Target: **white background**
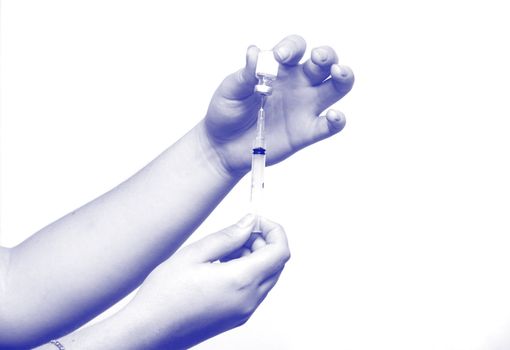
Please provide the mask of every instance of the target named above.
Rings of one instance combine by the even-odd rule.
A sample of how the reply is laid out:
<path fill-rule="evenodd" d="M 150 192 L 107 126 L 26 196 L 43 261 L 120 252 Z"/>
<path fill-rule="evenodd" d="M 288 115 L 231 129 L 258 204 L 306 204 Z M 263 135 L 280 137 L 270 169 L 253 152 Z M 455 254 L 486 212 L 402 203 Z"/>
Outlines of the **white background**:
<path fill-rule="evenodd" d="M 192 2 L 148 1 L 3 1 L 1 9 L 1 218 L 1 241 L 4 246 L 16 245 L 35 231 L 121 182 L 174 142 L 203 117 L 212 94 L 225 75 L 243 66 L 245 49 L 250 43 L 269 49 L 286 34 L 300 33 L 312 47 L 328 44 L 337 49 L 342 63 L 350 65 L 357 75 L 353 92 L 335 106 L 348 116 L 347 128 L 338 136 L 302 151 L 266 172 L 269 216 L 286 227 L 293 255 L 278 285 L 246 325 L 196 347 L 202 349 L 508 349 L 501 338 L 510 333 L 510 100 L 510 22 L 504 1 L 329 1 L 295 2 L 260 1 L 253 2 L 229 1 Z M 228 225 L 244 214 L 250 186 L 245 178 L 200 228 L 192 240 Z"/>

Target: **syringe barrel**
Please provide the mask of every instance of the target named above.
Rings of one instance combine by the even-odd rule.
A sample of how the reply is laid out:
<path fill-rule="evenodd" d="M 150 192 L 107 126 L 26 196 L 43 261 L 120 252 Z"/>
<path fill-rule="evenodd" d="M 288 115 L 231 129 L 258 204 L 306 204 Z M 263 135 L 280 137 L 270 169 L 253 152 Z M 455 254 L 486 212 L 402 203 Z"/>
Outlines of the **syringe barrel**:
<path fill-rule="evenodd" d="M 272 51 L 260 51 L 258 55 L 256 68 L 255 71 L 258 82 L 253 90 L 261 96 L 261 107 L 258 114 L 257 127 L 255 139 L 253 144 L 252 161 L 251 205 L 253 214 L 257 217 L 253 232 L 261 233 L 260 220 L 260 216 L 264 214 L 262 213 L 263 203 L 264 181 L 264 170 L 266 163 L 265 122 L 265 113 L 264 109 L 267 96 L 271 95 L 273 91 L 273 83 L 276 79 L 278 74 L 279 64 L 276 60 Z"/>
<path fill-rule="evenodd" d="M 256 224 L 253 231 L 256 232 L 261 232 L 258 217 L 262 215 L 263 201 L 264 178 L 265 158 L 265 149 L 261 147 L 253 149 L 252 158 L 252 171 L 251 194 L 251 199 L 252 213 L 257 217 Z"/>

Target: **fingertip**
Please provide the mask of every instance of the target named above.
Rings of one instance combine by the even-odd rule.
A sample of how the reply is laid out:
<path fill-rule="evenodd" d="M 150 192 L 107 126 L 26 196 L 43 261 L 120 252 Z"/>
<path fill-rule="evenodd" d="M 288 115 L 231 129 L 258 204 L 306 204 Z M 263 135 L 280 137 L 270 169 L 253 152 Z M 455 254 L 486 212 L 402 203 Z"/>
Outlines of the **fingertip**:
<path fill-rule="evenodd" d="M 289 35 L 278 43 L 273 50 L 275 58 L 279 63 L 286 65 L 293 65 L 298 64 L 303 56 L 306 49 L 306 42 L 301 36 L 297 35 Z"/>
<path fill-rule="evenodd" d="M 283 228 L 280 224 L 273 221 L 265 217 L 261 216 L 259 216 L 259 218 L 262 230 L 265 232 L 265 231 L 269 231 L 275 229 L 283 230 Z"/>
<path fill-rule="evenodd" d="M 260 49 L 254 45 L 252 45 L 247 48 L 246 55 L 246 60 L 245 67 L 242 71 L 243 80 L 250 86 L 256 83 L 255 73 L 258 54 Z"/>
<path fill-rule="evenodd" d="M 288 245 L 286 233 L 282 225 L 268 219 L 264 217 L 260 217 L 260 223 L 262 231 L 262 235 L 268 245 L 269 244 L 281 242 L 285 242 L 285 245 Z"/>
<path fill-rule="evenodd" d="M 281 46 L 273 50 L 274 56 L 276 60 L 280 63 L 283 63 L 290 57 L 291 53 L 291 49 L 285 46 Z"/>
<path fill-rule="evenodd" d="M 221 231 L 220 231 L 229 236 L 236 242 L 241 242 L 241 244 L 245 244 L 250 238 L 251 233 L 255 224 L 255 216 L 252 214 L 248 214 L 243 217 L 236 223 L 228 227 Z"/>
<path fill-rule="evenodd" d="M 328 124 L 331 129 L 332 127 L 332 131 L 338 132 L 342 130 L 345 126 L 346 122 L 346 118 L 344 114 L 341 112 L 336 110 L 330 109 L 326 114 L 326 119 L 328 120 Z"/>
<path fill-rule="evenodd" d="M 266 243 L 264 239 L 261 235 L 258 235 L 252 243 L 251 246 L 251 251 L 255 251 L 259 249 L 264 247 L 266 244 Z"/>
<path fill-rule="evenodd" d="M 250 213 L 246 215 L 237 222 L 236 225 L 239 228 L 244 230 L 245 229 L 250 228 L 254 225 L 255 219 L 255 215 L 254 215 Z"/>
<path fill-rule="evenodd" d="M 315 48 L 311 51 L 311 59 L 313 63 L 319 66 L 323 67 L 327 67 L 330 65 L 338 62 L 338 57 L 335 51 L 331 47 L 327 46 L 323 46 Z"/>
<path fill-rule="evenodd" d="M 251 250 L 247 248 L 243 248 L 241 253 L 241 257 L 245 257 L 250 255 L 252 252 Z"/>
<path fill-rule="evenodd" d="M 331 106 L 345 96 L 352 89 L 354 81 L 354 75 L 350 67 L 336 64 L 333 64 L 329 70 L 331 77 L 320 84 L 316 86 L 318 93 L 318 97 L 315 111 L 317 114 Z"/>
<path fill-rule="evenodd" d="M 312 50 L 311 55 L 312 62 L 318 65 L 321 65 L 325 63 L 328 59 L 328 55 L 327 51 L 322 48 L 317 48 Z"/>
<path fill-rule="evenodd" d="M 194 253 L 192 259 L 201 262 L 212 262 L 221 259 L 229 260 L 228 256 L 235 255 L 236 250 L 242 248 L 245 243 L 249 238 L 254 224 L 254 215 L 248 214 L 236 223 L 221 230 L 211 234 L 189 245 L 189 251 Z"/>
<path fill-rule="evenodd" d="M 354 76 L 353 72 L 351 68 L 345 65 L 333 64 L 331 67 L 331 75 L 334 80 L 340 82 L 347 82 L 350 80 L 354 80 Z"/>
<path fill-rule="evenodd" d="M 291 41 L 295 44 L 297 49 L 302 50 L 304 51 L 306 48 L 306 43 L 305 39 L 301 36 L 296 34 L 292 34 L 288 36 L 287 35 L 286 39 Z"/>
<path fill-rule="evenodd" d="M 251 45 L 247 48 L 246 55 L 246 67 L 249 68 L 253 68 L 254 71 L 256 65 L 258 54 L 260 50 L 257 46 L 253 45 Z"/>

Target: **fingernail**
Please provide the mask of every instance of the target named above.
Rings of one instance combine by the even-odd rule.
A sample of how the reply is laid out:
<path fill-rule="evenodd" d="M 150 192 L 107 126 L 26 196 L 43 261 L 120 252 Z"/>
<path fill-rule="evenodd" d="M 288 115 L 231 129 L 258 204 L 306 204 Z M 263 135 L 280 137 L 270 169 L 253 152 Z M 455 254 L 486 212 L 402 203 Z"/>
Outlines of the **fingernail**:
<path fill-rule="evenodd" d="M 317 49 L 316 48 L 315 53 L 318 57 L 318 59 L 322 62 L 323 62 L 327 61 L 328 55 L 328 53 L 323 49 Z"/>
<path fill-rule="evenodd" d="M 348 77 L 349 73 L 349 70 L 345 67 L 338 65 L 334 65 L 336 66 L 332 68 L 338 67 L 337 68 L 335 73 L 341 77 L 344 78 Z"/>
<path fill-rule="evenodd" d="M 278 48 L 276 52 L 281 61 L 285 61 L 290 55 L 290 49 L 284 46 L 282 46 Z"/>
<path fill-rule="evenodd" d="M 253 222 L 255 217 L 253 214 L 249 214 L 245 216 L 236 224 L 240 227 L 243 228 L 250 226 Z"/>
<path fill-rule="evenodd" d="M 327 112 L 327 116 L 331 119 L 336 122 L 339 122 L 341 119 L 340 115 L 336 112 L 334 110 L 330 110 Z"/>

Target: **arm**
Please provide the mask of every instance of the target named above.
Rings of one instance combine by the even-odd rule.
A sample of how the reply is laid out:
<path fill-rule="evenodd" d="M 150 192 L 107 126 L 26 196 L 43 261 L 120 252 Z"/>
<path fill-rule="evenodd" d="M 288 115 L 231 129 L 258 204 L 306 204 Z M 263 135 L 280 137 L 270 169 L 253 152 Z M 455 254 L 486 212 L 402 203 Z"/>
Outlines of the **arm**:
<path fill-rule="evenodd" d="M 255 84 L 254 71 L 258 49 L 252 47 L 248 50 L 246 67 L 226 78 L 214 95 L 205 119 L 181 139 L 138 173 L 108 193 L 43 229 L 10 251 L 10 261 L 0 315 L 0 341 L 37 341 L 67 333 L 89 320 L 139 285 L 151 270 L 171 254 L 205 218 L 243 175 L 250 169 L 250 152 L 259 100 L 252 92 Z M 312 51 L 311 57 L 303 64 L 298 64 L 306 49 L 302 37 L 290 36 L 275 47 L 276 57 L 281 62 L 280 78 L 275 84 L 275 91 L 266 106 L 268 117 L 267 125 L 268 163 L 273 164 L 284 159 L 301 148 L 337 133 L 344 127 L 345 120 L 342 114 L 331 110 L 323 117 L 318 116 L 322 111 L 345 95 L 353 85 L 353 74 L 348 68 L 338 66 L 336 55 L 331 48 L 321 47 Z"/>
<path fill-rule="evenodd" d="M 95 349 L 186 349 L 202 341 L 246 322 L 276 283 L 290 255 L 285 234 L 280 226 L 266 219 L 262 221 L 263 237 L 256 247 L 248 243 L 254 222 L 254 216 L 247 216 L 237 224 L 209 236 L 184 248 L 158 267 L 151 273 L 134 298 L 126 307 L 111 317 L 90 327 L 77 331 L 58 340 L 68 350 Z M 240 249 L 246 251 L 241 258 L 222 261 L 233 252 Z M 55 345 L 47 344 L 37 349 L 44 350 L 56 350 Z"/>
<path fill-rule="evenodd" d="M 220 173 L 213 165 L 215 153 L 203 147 L 203 123 L 199 125 L 134 176 L 114 189 L 90 203 L 44 228 L 24 242 L 10 251 L 10 261 L 6 285 L 6 293 L 1 302 L 7 322 L 0 322 L 0 339 L 27 339 L 27 334 L 33 334 L 33 339 L 41 339 L 52 334 L 64 334 L 86 322 L 139 285 L 151 270 L 178 248 L 187 237 L 214 208 L 239 178 Z"/>

